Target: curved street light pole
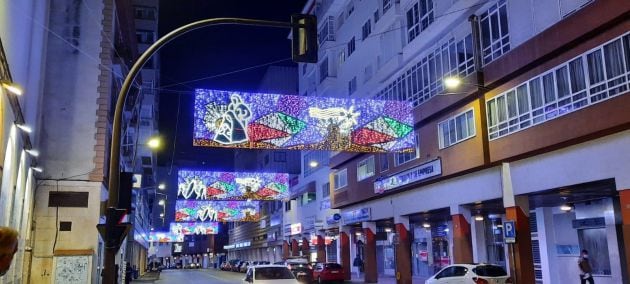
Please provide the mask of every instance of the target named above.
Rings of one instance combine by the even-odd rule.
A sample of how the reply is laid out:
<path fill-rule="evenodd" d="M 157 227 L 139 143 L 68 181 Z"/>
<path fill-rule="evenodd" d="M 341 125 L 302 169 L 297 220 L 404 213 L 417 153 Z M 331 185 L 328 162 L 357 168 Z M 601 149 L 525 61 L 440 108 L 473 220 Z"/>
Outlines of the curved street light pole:
<path fill-rule="evenodd" d="M 230 18 L 216 18 L 197 21 L 178 28 L 160 38 L 145 51 L 134 64 L 127 75 L 119 93 L 116 104 L 112 129 L 112 137 L 110 150 L 108 192 L 108 201 L 107 203 L 108 211 L 107 221 L 105 229 L 106 235 L 105 239 L 106 244 L 104 262 L 103 279 L 103 283 L 108 284 L 114 284 L 116 281 L 115 260 L 120 244 L 111 242 L 115 237 L 112 232 L 116 224 L 113 222 L 114 214 L 109 212 L 114 212 L 118 205 L 119 175 L 120 167 L 119 163 L 120 155 L 120 143 L 122 116 L 124 104 L 132 83 L 141 69 L 151 56 L 157 52 L 164 45 L 181 35 L 193 30 L 209 26 L 226 24 L 273 27 L 286 28 L 291 28 L 292 24 L 288 22 L 269 21 L 252 19 Z"/>

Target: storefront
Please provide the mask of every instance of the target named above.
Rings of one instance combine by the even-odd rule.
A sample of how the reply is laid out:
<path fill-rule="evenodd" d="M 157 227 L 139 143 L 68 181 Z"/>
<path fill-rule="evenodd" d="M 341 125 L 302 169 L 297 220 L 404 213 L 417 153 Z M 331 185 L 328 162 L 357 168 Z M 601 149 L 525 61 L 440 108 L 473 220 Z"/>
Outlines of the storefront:
<path fill-rule="evenodd" d="M 443 210 L 437 210 L 420 215 L 413 215 L 410 219 L 410 230 L 413 237 L 411 245 L 412 267 L 412 276 L 424 278 L 430 277 L 443 268 L 452 263 L 452 244 L 451 223 L 448 209 Z"/>

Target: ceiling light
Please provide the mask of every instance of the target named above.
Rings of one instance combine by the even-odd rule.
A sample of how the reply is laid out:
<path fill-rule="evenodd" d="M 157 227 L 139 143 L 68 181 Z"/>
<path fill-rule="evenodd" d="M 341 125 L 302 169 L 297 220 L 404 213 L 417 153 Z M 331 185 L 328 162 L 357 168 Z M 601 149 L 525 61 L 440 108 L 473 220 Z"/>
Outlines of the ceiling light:
<path fill-rule="evenodd" d="M 167 187 L 166 186 L 164 183 L 160 183 L 158 186 L 158 189 L 163 190 Z"/>
<path fill-rule="evenodd" d="M 481 215 L 476 215 L 475 218 L 476 221 L 483 221 L 484 219 L 485 218 Z"/>
<path fill-rule="evenodd" d="M 8 91 L 18 96 L 23 94 L 23 89 L 18 85 L 14 83 L 2 83 L 2 87 L 3 87 Z"/>
<path fill-rule="evenodd" d="M 160 215 L 160 218 L 163 218 L 164 217 L 164 213 L 160 213 L 159 217 Z"/>
<path fill-rule="evenodd" d="M 147 142 L 147 146 L 152 149 L 158 149 L 160 147 L 161 143 L 160 138 L 158 137 L 151 137 Z"/>
<path fill-rule="evenodd" d="M 43 169 L 40 167 L 31 167 L 32 170 L 39 173 L 43 172 Z"/>
<path fill-rule="evenodd" d="M 318 166 L 319 164 L 317 161 L 313 160 L 314 161 L 310 161 L 309 166 L 312 168 L 314 168 Z"/>
<path fill-rule="evenodd" d="M 568 204 L 564 204 L 560 206 L 560 210 L 567 212 L 572 210 L 573 208 L 573 206 L 572 205 L 567 203 Z"/>
<path fill-rule="evenodd" d="M 392 232 L 392 229 L 390 228 L 385 228 L 385 232 L 390 233 L 388 232 Z"/>
<path fill-rule="evenodd" d="M 162 200 L 159 200 L 158 204 L 160 205 L 164 205 L 165 204 L 165 200 L 164 199 L 160 199 Z"/>
<path fill-rule="evenodd" d="M 426 222 L 421 225 L 425 228 L 429 228 L 432 226 L 428 223 Z"/>
<path fill-rule="evenodd" d="M 24 151 L 26 152 L 32 156 L 34 157 L 38 157 L 39 156 L 39 152 L 36 150 L 32 149 L 28 149 Z"/>
<path fill-rule="evenodd" d="M 31 133 L 32 132 L 32 128 L 26 125 L 22 124 L 16 124 L 17 127 L 27 133 Z"/>
<path fill-rule="evenodd" d="M 357 236 L 361 236 L 363 234 L 360 232 L 355 232 L 356 237 Z"/>

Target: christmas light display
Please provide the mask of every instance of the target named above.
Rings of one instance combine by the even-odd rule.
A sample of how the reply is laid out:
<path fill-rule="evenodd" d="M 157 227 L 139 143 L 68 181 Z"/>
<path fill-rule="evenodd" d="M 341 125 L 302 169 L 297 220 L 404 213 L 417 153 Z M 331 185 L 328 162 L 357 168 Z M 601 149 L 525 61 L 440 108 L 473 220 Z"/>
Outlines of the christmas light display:
<path fill-rule="evenodd" d="M 207 221 L 218 222 L 232 222 L 257 221 L 260 219 L 259 206 L 259 201 L 207 201 L 185 200 L 178 200 L 176 203 L 175 222 L 203 222 Z"/>
<path fill-rule="evenodd" d="M 218 222 L 185 222 L 183 223 L 170 223 L 170 233 L 177 235 L 203 235 L 218 234 L 219 229 L 218 228 Z"/>
<path fill-rule="evenodd" d="M 197 89 L 195 99 L 193 144 L 197 146 L 278 149 L 306 149 L 363 152 L 413 151 L 415 145 L 413 127 L 412 105 L 407 102 L 295 96 L 274 94 L 252 93 Z"/>
<path fill-rule="evenodd" d="M 219 172 L 188 170 L 180 170 L 178 173 L 178 199 L 185 199 L 208 200 L 280 200 L 289 198 L 288 183 L 289 176 L 285 173 L 264 173 L 242 172 Z"/>
<path fill-rule="evenodd" d="M 150 232 L 148 239 L 149 242 L 158 242 L 162 243 L 175 242 L 183 242 L 184 240 L 184 235 L 182 234 L 177 235 L 170 232 Z"/>

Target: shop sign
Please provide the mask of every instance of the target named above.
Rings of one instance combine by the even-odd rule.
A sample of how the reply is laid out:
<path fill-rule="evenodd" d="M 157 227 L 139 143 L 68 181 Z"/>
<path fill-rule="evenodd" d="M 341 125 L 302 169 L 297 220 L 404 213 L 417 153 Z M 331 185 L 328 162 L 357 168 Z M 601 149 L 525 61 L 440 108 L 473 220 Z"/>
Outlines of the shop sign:
<path fill-rule="evenodd" d="M 342 213 L 343 219 L 343 224 L 346 225 L 365 221 L 369 221 L 371 218 L 371 214 L 370 208 L 360 208 L 360 209 L 344 212 Z"/>
<path fill-rule="evenodd" d="M 508 222 L 504 222 L 503 226 L 504 230 L 504 237 L 505 243 L 515 243 L 516 237 L 516 231 L 515 222 L 513 221 L 506 221 Z"/>
<path fill-rule="evenodd" d="M 247 247 L 251 246 L 251 242 L 250 241 L 247 241 L 243 242 L 229 245 L 225 245 L 223 248 L 227 250 L 228 249 L 240 248 Z"/>
<path fill-rule="evenodd" d="M 396 188 L 415 182 L 427 179 L 431 177 L 441 175 L 441 159 L 437 159 L 432 161 L 410 169 L 389 177 L 379 179 L 374 182 L 374 192 L 379 194 L 392 189 Z"/>
<path fill-rule="evenodd" d="M 301 223 L 290 224 L 290 235 L 296 235 L 301 233 L 302 231 L 302 227 Z"/>
<path fill-rule="evenodd" d="M 332 208 L 331 207 L 331 203 L 330 199 L 326 199 L 328 200 L 324 200 L 320 202 L 320 210 L 324 210 Z"/>
<path fill-rule="evenodd" d="M 335 214 L 328 216 L 326 219 L 326 223 L 329 225 L 333 225 L 339 223 L 339 222 L 341 218 L 340 214 Z"/>
<path fill-rule="evenodd" d="M 575 229 L 594 228 L 598 228 L 605 227 L 605 218 L 603 217 L 596 217 L 598 218 L 593 218 L 577 219 L 572 221 L 572 227 Z"/>

